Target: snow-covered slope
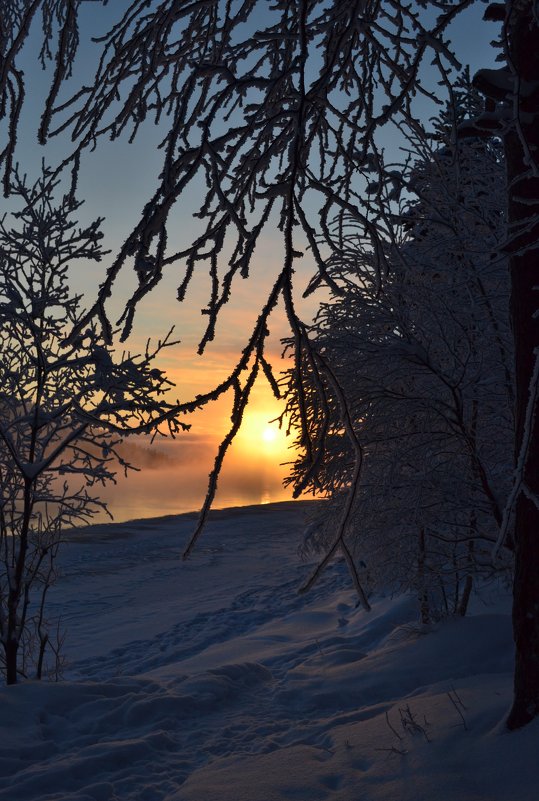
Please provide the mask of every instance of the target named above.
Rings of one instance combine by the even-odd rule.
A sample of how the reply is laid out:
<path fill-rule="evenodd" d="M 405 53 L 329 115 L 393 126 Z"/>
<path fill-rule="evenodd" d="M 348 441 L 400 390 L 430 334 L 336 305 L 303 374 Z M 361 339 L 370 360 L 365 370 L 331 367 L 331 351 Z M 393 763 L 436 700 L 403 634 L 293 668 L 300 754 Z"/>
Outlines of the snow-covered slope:
<path fill-rule="evenodd" d="M 510 700 L 512 651 L 508 598 L 493 596 L 491 606 L 477 603 L 470 618 L 447 621 L 426 632 L 416 626 L 414 603 L 408 598 L 376 598 L 370 615 L 358 608 L 343 566 L 336 563 L 308 596 L 298 596 L 297 587 L 310 568 L 295 556 L 307 503 L 288 503 L 216 512 L 193 558 L 184 564 L 179 557 L 195 519 L 190 515 L 95 527 L 72 536 L 61 556 L 63 575 L 51 600 L 50 615 L 60 611 L 68 635 L 64 651 L 69 662 L 63 683 L 28 683 L 1 691 L 0 799 L 15 801 L 369 801 L 537 801 L 539 794 L 538 725 L 508 735 L 501 724 Z"/>

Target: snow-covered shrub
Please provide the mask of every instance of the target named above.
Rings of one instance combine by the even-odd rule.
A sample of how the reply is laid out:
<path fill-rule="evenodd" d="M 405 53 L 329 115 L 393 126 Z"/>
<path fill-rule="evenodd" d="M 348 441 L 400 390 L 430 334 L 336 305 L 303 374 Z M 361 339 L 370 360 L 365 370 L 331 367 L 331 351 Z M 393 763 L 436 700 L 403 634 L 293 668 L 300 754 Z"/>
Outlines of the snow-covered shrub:
<path fill-rule="evenodd" d="M 307 420 L 313 451 L 302 444 L 291 476 L 296 485 L 330 496 L 305 545 L 310 549 L 327 550 L 335 538 L 336 522 L 350 496 L 357 456 L 345 426 L 342 404 L 333 391 L 337 379 L 362 450 L 361 476 L 345 534 L 350 547 L 367 566 L 369 578 L 377 586 L 416 591 L 424 622 L 449 613 L 465 613 L 474 575 L 491 573 L 490 550 L 497 537 L 510 482 L 513 445 L 513 404 L 512 349 L 509 322 L 509 279 L 506 259 L 497 250 L 504 237 L 503 189 L 504 167 L 501 149 L 489 141 L 470 140 L 455 147 L 441 144 L 402 171 L 399 184 L 407 189 L 398 216 L 386 202 L 384 219 L 392 219 L 394 228 L 385 248 L 389 272 L 381 276 L 361 236 L 349 235 L 347 246 L 333 256 L 329 267 L 341 290 L 320 311 L 312 331 L 316 355 L 304 359 Z M 316 358 L 335 376 L 329 381 L 313 368 Z M 291 410 L 299 422 L 300 412 L 292 395 Z"/>
<path fill-rule="evenodd" d="M 82 314 L 80 296 L 69 293 L 68 270 L 74 263 L 87 269 L 102 258 L 100 220 L 80 229 L 73 217 L 80 205 L 69 193 L 55 200 L 58 185 L 45 170 L 41 179 L 32 186 L 16 175 L 11 191 L 21 202 L 20 210 L 0 223 L 0 502 L 0 637 L 3 651 L 2 664 L 8 683 L 15 683 L 18 675 L 41 677 L 50 667 L 54 672 L 59 643 L 51 638 L 45 612 L 46 597 L 55 575 L 55 560 L 64 527 L 87 521 L 104 506 L 93 489 L 114 479 L 116 466 L 129 469 L 118 448 L 125 434 L 154 432 L 160 427 L 173 433 L 182 428 L 175 407 L 163 398 L 170 383 L 154 363 L 155 356 L 170 343 L 169 338 L 139 355 L 117 355 L 104 342 L 97 325 L 89 324 L 78 338 L 67 346 L 64 340 Z M 47 651 L 52 655 L 52 665 L 47 666 Z"/>

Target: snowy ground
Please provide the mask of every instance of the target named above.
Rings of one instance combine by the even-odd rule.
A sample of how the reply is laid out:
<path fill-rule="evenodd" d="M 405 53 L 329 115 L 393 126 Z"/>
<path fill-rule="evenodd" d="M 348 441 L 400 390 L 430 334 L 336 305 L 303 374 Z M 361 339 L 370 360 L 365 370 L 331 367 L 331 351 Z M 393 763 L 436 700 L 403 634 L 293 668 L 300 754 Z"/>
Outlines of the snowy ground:
<path fill-rule="evenodd" d="M 73 537 L 62 552 L 62 578 L 51 601 L 50 613 L 61 611 L 68 636 L 64 650 L 70 664 L 60 684 L 29 683 L 1 691 L 0 800 L 13 801 L 333 801 L 537 801 L 539 796 L 538 724 L 508 735 L 500 724 L 510 702 L 512 653 L 508 598 L 493 599 L 490 605 L 476 603 L 470 618 L 448 621 L 424 633 L 415 625 L 415 608 L 408 598 L 377 598 L 369 615 L 358 609 L 342 565 L 334 565 L 306 598 L 295 591 L 310 568 L 295 556 L 306 505 L 286 503 L 216 512 L 192 560 L 182 564 L 178 557 L 195 520 L 189 515 L 95 527 Z"/>

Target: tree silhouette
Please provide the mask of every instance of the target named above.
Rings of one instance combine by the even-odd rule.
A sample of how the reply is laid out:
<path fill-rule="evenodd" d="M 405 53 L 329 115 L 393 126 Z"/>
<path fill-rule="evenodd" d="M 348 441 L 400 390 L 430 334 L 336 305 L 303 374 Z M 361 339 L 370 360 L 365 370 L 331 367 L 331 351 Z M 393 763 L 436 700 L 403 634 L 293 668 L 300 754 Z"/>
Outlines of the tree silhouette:
<path fill-rule="evenodd" d="M 83 314 L 80 297 L 69 292 L 68 268 L 84 260 L 91 265 L 104 257 L 100 220 L 80 229 L 73 218 L 80 205 L 70 193 L 58 196 L 58 184 L 46 170 L 33 186 L 14 173 L 10 190 L 23 207 L 0 225 L 0 493 L 0 640 L 3 650 L 2 666 L 8 684 L 16 683 L 18 675 L 42 677 L 47 665 L 47 654 L 52 650 L 53 664 L 48 666 L 55 674 L 60 642 L 55 642 L 47 623 L 45 598 L 55 578 L 55 561 L 65 528 L 88 520 L 105 507 L 93 490 L 113 480 L 117 467 L 126 471 L 131 466 L 121 457 L 122 438 L 139 433 L 175 433 L 185 427 L 176 404 L 170 404 L 165 397 L 170 384 L 154 359 L 170 343 L 168 338 L 141 354 L 125 353 L 119 357 L 104 341 L 96 323 L 90 323 L 68 347 L 64 339 Z"/>
<path fill-rule="evenodd" d="M 513 441 L 512 339 L 509 327 L 509 280 L 506 257 L 497 254 L 504 237 L 503 185 L 505 168 L 499 142 L 477 139 L 450 144 L 455 125 L 474 101 L 456 91 L 455 105 L 434 121 L 434 142 L 410 141 L 408 152 L 418 151 L 416 157 L 398 171 L 403 198 L 396 214 L 393 188 L 379 199 L 382 214 L 392 218 L 394 242 L 386 246 L 389 271 L 378 280 L 368 250 L 357 245 L 359 235 L 351 230 L 346 245 L 328 266 L 340 291 L 323 304 L 310 330 L 315 350 L 328 362 L 342 387 L 363 453 L 364 463 L 352 520 L 345 537 L 357 558 L 369 565 L 369 582 L 385 588 L 416 590 L 423 621 L 466 610 L 474 576 L 492 574 L 491 551 L 500 534 L 503 507 L 511 485 L 508 471 Z M 330 410 L 329 427 L 322 409 L 313 373 L 307 375 L 308 419 L 313 437 L 323 441 L 323 457 L 314 468 L 303 446 L 291 473 L 290 482 L 329 497 L 318 512 L 319 522 L 309 528 L 305 548 L 326 553 L 331 547 L 335 525 L 353 479 L 354 454 L 343 427 L 339 402 L 326 381 L 326 402 Z M 292 374 L 290 415 L 297 416 Z"/>
<path fill-rule="evenodd" d="M 7 144 L 1 154 L 7 192 L 24 94 L 24 78 L 17 59 L 38 10 L 43 13 L 44 44 L 41 58 L 55 62 L 38 132 L 43 143 L 56 133 L 70 133 L 74 146 L 66 158 L 76 176 L 80 158 L 104 136 L 136 138 L 143 122 L 152 117 L 163 126 L 163 163 L 159 185 L 110 266 L 96 301 L 71 334 L 75 339 L 92 318 L 99 318 L 107 342 L 113 333 L 104 305 L 122 268 L 133 266 L 139 281 L 121 319 L 125 337 L 131 329 L 137 304 L 160 280 L 164 270 L 181 264 L 178 293 L 180 302 L 195 272 L 208 269 L 213 280 L 206 311 L 209 320 L 199 351 L 215 336 L 218 317 L 238 278 L 247 275 L 262 231 L 274 222 L 280 232 L 285 253 L 272 288 L 229 378 L 200 399 L 201 404 L 235 388 L 233 436 L 257 371 L 262 368 L 273 382 L 263 351 L 272 309 L 282 299 L 294 338 L 296 391 L 303 441 L 316 462 L 319 443 L 310 440 L 302 378 L 308 359 L 315 370 L 332 382 L 330 366 L 313 356 L 313 348 L 294 302 L 293 278 L 299 256 L 309 247 L 317 268 L 307 291 L 332 282 L 325 263 L 339 249 L 350 220 L 363 227 L 374 246 L 374 270 L 385 269 L 383 243 L 370 213 L 366 190 L 374 169 L 380 171 L 378 132 L 391 122 L 418 126 L 413 105 L 416 96 L 436 97 L 424 83 L 423 66 L 432 61 L 445 85 L 450 85 L 450 68 L 458 65 L 445 36 L 450 23 L 476 0 L 425 0 L 415 5 L 396 0 L 277 0 L 270 5 L 252 0 L 164 0 L 154 3 L 135 0 L 101 39 L 102 53 L 95 77 L 69 96 L 65 90 L 79 43 L 80 0 L 2 0 L 0 106 L 7 128 Z M 474 80 L 486 97 L 485 110 L 460 131 L 500 135 L 506 147 L 508 236 L 504 248 L 510 262 L 516 374 L 516 477 L 511 499 L 515 513 L 516 569 L 514 623 L 517 652 L 515 706 L 508 725 L 518 727 L 539 714 L 539 541 L 539 430 L 535 412 L 539 337 L 535 295 L 535 258 L 539 227 L 539 58 L 537 14 L 532 0 L 511 0 L 487 6 L 486 19 L 501 22 L 500 51 L 501 71 L 481 70 Z M 197 214 L 203 222 L 203 231 L 179 253 L 168 250 L 168 223 L 177 202 L 200 177 L 208 187 Z"/>

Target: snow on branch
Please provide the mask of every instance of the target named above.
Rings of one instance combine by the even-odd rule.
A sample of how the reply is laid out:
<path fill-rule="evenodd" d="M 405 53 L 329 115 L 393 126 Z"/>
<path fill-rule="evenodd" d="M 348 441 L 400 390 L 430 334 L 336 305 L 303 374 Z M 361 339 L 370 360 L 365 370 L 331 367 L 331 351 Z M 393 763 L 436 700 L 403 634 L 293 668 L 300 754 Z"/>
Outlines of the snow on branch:
<path fill-rule="evenodd" d="M 457 64 L 443 32 L 469 1 L 436 0 L 436 18 L 428 23 L 419 10 L 398 0 L 362 3 L 360 14 L 353 0 L 328 3 L 305 0 L 270 5 L 254 0 L 181 3 L 171 0 L 149 5 L 136 0 L 120 11 L 109 31 L 96 39 L 102 50 L 93 82 L 76 89 L 70 99 L 60 101 L 60 90 L 71 75 L 79 44 L 80 0 L 35 0 L 18 3 L 22 14 L 9 16 L 14 39 L 11 65 L 27 37 L 29 21 L 39 8 L 44 12 L 42 60 L 54 59 L 55 67 L 39 130 L 40 142 L 67 131 L 76 145 L 65 163 L 73 163 L 75 185 L 79 158 L 103 137 L 135 139 L 146 120 L 153 120 L 163 132 L 163 162 L 158 189 L 146 204 L 140 218 L 110 266 L 96 302 L 80 322 L 79 332 L 94 316 L 100 320 L 109 343 L 113 331 L 104 306 L 120 271 L 132 261 L 139 281 L 121 320 L 124 336 L 129 335 L 138 303 L 161 279 L 165 265 L 183 262 L 186 270 L 178 292 L 180 300 L 195 273 L 208 267 L 215 283 L 208 304 L 208 324 L 200 349 L 213 339 L 218 316 L 238 276 L 246 277 L 262 233 L 277 214 L 283 220 L 294 216 L 315 258 L 317 273 L 309 287 L 311 291 L 323 282 L 335 288 L 324 265 L 326 257 L 312 234 L 316 230 L 327 231 L 332 217 L 353 214 L 360 223 L 370 225 L 362 210 L 362 168 L 368 169 L 378 128 L 400 113 L 410 116 L 407 103 L 411 92 L 428 94 L 420 79 L 421 66 L 429 53 L 448 66 Z M 177 254 L 167 252 L 169 218 L 177 203 L 203 177 L 208 190 L 195 214 L 204 222 L 204 232 Z M 228 248 L 232 252 L 225 270 L 218 270 Z M 11 141 L 15 142 L 18 117 L 12 119 Z"/>

